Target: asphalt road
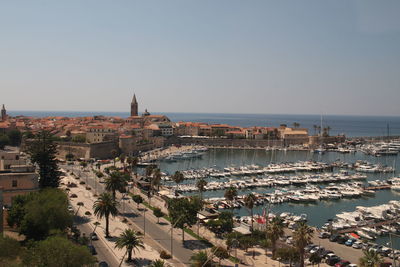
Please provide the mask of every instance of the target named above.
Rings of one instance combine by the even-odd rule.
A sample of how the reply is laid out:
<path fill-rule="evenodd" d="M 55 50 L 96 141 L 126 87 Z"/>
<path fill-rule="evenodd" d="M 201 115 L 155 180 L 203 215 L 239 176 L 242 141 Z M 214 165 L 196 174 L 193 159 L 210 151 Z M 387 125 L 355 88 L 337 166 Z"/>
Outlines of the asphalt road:
<path fill-rule="evenodd" d="M 135 204 L 131 203 L 127 203 L 127 200 L 120 204 L 120 211 L 132 222 L 137 226 L 142 233 L 146 232 L 146 237 L 150 237 L 150 240 L 145 241 L 155 241 L 162 249 L 167 251 L 180 261 L 186 265 L 190 264 L 190 258 L 193 254 L 193 250 L 188 247 L 194 247 L 199 245 L 189 241 L 185 242 L 185 248 L 183 245 L 181 239 L 177 240 L 175 235 L 172 243 L 173 253 L 171 253 L 171 237 L 170 232 L 167 232 L 159 226 L 156 222 L 146 219 L 146 229 L 144 229 L 144 221 L 143 212 L 138 212 Z M 95 175 L 90 171 L 86 172 L 78 170 L 79 166 L 62 166 L 70 170 L 81 177 L 80 181 L 84 181 L 95 191 L 99 194 L 105 191 L 103 184 L 96 181 Z M 174 235 L 182 231 L 179 229 L 174 229 Z M 153 245 L 150 242 L 149 245 Z"/>
<path fill-rule="evenodd" d="M 96 248 L 97 255 L 95 255 L 99 262 L 100 262 L 104 261 L 108 263 L 110 267 L 119 266 L 119 263 L 116 258 L 112 251 L 102 242 L 102 241 L 98 240 L 96 241 L 92 241 L 92 245 Z M 84 224 L 78 224 L 77 226 L 81 233 L 82 234 L 84 233 L 88 238 L 91 232 L 93 232 L 93 228 L 89 225 L 86 223 L 82 223 Z"/>

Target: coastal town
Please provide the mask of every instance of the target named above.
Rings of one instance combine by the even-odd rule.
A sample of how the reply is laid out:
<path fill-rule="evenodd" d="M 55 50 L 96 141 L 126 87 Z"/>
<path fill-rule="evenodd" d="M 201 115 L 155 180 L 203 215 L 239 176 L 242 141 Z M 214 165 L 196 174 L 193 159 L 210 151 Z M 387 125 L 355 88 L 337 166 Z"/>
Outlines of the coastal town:
<path fill-rule="evenodd" d="M 15 130 L 25 133 L 34 134 L 42 130 L 49 131 L 57 140 L 59 147 L 60 159 L 71 153 L 76 158 L 90 159 L 88 158 L 105 159 L 112 157 L 111 151 L 115 150 L 128 156 L 137 156 L 139 153 L 174 144 L 198 144 L 210 146 L 261 147 L 281 147 L 298 146 L 309 148 L 316 148 L 322 144 L 343 142 L 346 136 L 329 136 L 330 126 L 323 127 L 315 125 L 315 133 L 311 136 L 307 128 L 301 128 L 299 123 L 293 122 L 293 126 L 283 125 L 276 127 L 256 126 L 248 128 L 223 124 L 210 124 L 198 122 L 173 122 L 164 115 L 152 115 L 147 110 L 141 114 L 138 113 L 139 104 L 134 94 L 130 107 L 130 117 L 126 118 L 98 116 L 88 117 L 46 117 L 38 118 L 22 116 L 9 117 L 3 104 L 0 126 L 0 133 L 5 133 Z"/>
<path fill-rule="evenodd" d="M 353 0 L 339 1 L 249 1 L 237 0 L 201 1 L 163 0 L 141 1 L 74 0 L 64 1 L 0 1 L 0 215 L 0 267 L 400 267 L 400 1 Z"/>
<path fill-rule="evenodd" d="M 351 162 L 339 160 L 323 162 L 323 156 L 330 153 L 341 155 L 361 155 L 374 158 L 397 156 L 400 150 L 400 142 L 393 139 L 383 141 L 371 140 L 362 142 L 347 139 L 343 136 L 329 136 L 329 129 L 316 126 L 314 136 L 295 122 L 293 126 L 265 127 L 256 126 L 248 128 L 226 125 L 195 122 L 174 122 L 164 115 L 151 115 L 147 110 L 139 116 L 137 99 L 134 94 L 131 104 L 131 116 L 127 118 L 98 116 L 88 117 L 42 117 L 8 116 L 3 104 L 0 124 L 2 139 L 0 189 L 4 208 L 3 229 L 10 234 L 19 230 L 6 217 L 14 213 L 15 197 L 40 191 L 41 166 L 33 163 L 32 144 L 45 133 L 56 146 L 55 154 L 61 174 L 58 187 L 68 194 L 68 209 L 74 218 L 74 226 L 80 238 L 89 238 L 86 244 L 101 266 L 149 266 L 156 263 L 174 266 L 189 265 L 195 255 L 203 253 L 209 263 L 218 262 L 223 266 L 273 266 L 299 260 L 295 257 L 309 257 L 306 262 L 340 266 L 354 265 L 362 255 L 359 250 L 378 252 L 383 258 L 395 262 L 400 254 L 395 248 L 373 242 L 388 236 L 395 237 L 400 231 L 398 216 L 399 203 L 396 199 L 375 207 L 356 207 L 357 211 L 338 213 L 336 219 L 310 227 L 306 223 L 315 219 L 308 217 L 306 206 L 303 214 L 295 214 L 290 207 L 282 212 L 274 211 L 275 207 L 287 205 L 305 205 L 351 200 L 373 199 L 381 191 L 400 192 L 400 178 L 394 177 L 395 168 L 362 160 Z M 253 161 L 259 150 L 272 155 L 276 153 L 307 153 L 309 160 L 288 162 L 284 159 L 264 165 L 247 162 L 212 165 L 216 151 L 225 152 L 227 161 L 234 153 L 254 153 Z M 126 233 L 121 230 L 127 227 L 137 232 L 137 238 L 144 236 L 133 259 L 114 247 L 114 241 L 108 237 L 109 230 L 114 237 Z M 174 201 L 188 200 L 200 196 L 202 207 L 193 211 L 194 220 L 188 219 L 182 226 L 179 221 L 183 214 L 172 215 Z M 96 198 L 109 191 L 114 192 L 118 210 L 106 223 L 103 216 L 95 212 Z M 299 229 L 309 229 L 310 233 L 302 247 L 295 247 Z M 121 179 L 122 186 L 111 185 L 113 179 Z M 302 252 L 292 258 L 284 253 L 298 253 L 299 248 Z M 383 174 L 387 179 L 372 179 Z M 196 163 L 207 164 L 196 168 Z M 182 232 L 174 231 L 173 228 L 181 228 Z M 255 216 L 252 209 L 259 211 Z M 317 156 L 321 161 L 312 160 Z"/>

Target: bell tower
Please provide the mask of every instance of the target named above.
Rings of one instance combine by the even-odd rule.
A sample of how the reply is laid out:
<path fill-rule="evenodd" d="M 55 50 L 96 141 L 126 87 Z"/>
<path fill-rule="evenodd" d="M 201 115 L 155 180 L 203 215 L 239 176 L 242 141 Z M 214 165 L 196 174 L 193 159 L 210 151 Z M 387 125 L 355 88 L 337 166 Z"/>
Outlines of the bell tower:
<path fill-rule="evenodd" d="M 138 116 L 138 104 L 135 94 L 134 94 L 131 104 L 131 116 Z"/>
<path fill-rule="evenodd" d="M 6 121 L 7 119 L 7 115 L 6 110 L 4 104 L 3 105 L 1 111 L 1 119 L 2 121 Z"/>

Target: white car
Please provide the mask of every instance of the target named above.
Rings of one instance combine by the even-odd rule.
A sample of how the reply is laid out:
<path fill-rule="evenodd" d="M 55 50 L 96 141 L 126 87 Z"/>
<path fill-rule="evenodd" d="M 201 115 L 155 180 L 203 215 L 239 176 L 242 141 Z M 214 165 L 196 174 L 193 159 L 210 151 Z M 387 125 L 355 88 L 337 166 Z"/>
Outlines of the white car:
<path fill-rule="evenodd" d="M 362 247 L 362 242 L 356 241 L 358 242 L 353 243 L 352 248 L 359 249 L 363 248 Z"/>

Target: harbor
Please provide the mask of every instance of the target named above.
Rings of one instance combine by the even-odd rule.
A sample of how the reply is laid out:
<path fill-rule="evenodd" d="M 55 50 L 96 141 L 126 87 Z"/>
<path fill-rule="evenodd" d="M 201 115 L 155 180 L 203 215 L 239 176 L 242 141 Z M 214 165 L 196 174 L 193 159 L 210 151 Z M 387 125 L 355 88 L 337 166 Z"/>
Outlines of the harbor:
<path fill-rule="evenodd" d="M 272 214 L 289 213 L 306 216 L 309 224 L 318 228 L 322 227 L 330 220 L 334 219 L 340 213 L 353 211 L 359 206 L 369 207 L 386 204 L 394 200 L 400 200 L 399 181 L 392 178 L 398 175 L 397 167 L 398 155 L 390 155 L 378 157 L 370 155 L 358 150 L 351 153 L 345 153 L 337 151 L 327 151 L 320 153 L 308 150 L 281 150 L 216 148 L 210 148 L 201 152 L 203 156 L 184 160 L 169 161 L 161 160 L 157 162 L 164 174 L 163 183 L 172 190 L 185 195 L 198 195 L 199 191 L 195 185 L 197 180 L 204 179 L 207 183 L 202 194 L 204 199 L 217 209 L 222 210 L 232 209 L 239 220 L 248 220 L 249 210 L 244 208 L 243 197 L 250 192 L 257 196 L 257 200 L 254 210 L 254 215 L 262 215 L 264 210 L 267 206 Z M 230 204 L 224 198 L 225 189 L 235 187 L 238 191 L 238 199 Z M 170 177 L 177 170 L 182 171 L 186 180 L 177 186 Z M 374 241 L 379 244 L 387 244 L 388 236 L 378 236 Z M 315 170 L 304 168 L 314 166 Z M 400 250 L 400 242 L 395 244 Z M 271 170 L 280 170 L 275 172 Z"/>

